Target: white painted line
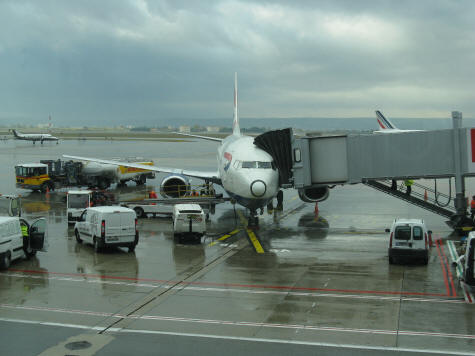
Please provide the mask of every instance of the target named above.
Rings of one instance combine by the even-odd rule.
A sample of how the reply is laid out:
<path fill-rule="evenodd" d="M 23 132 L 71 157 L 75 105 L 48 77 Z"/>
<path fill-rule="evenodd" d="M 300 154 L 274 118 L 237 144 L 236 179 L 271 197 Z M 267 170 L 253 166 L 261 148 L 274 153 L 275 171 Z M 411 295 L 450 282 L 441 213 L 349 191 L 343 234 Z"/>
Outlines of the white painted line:
<path fill-rule="evenodd" d="M 122 333 L 155 334 L 177 336 L 193 337 L 215 339 L 236 340 L 253 342 L 274 343 L 281 344 L 304 345 L 315 346 L 344 348 L 362 350 L 374 350 L 389 351 L 406 352 L 419 353 L 424 355 L 430 353 L 445 355 L 467 355 L 467 352 L 445 351 L 426 349 L 422 350 L 418 349 L 402 348 L 378 346 L 365 346 L 349 344 L 337 344 L 307 341 L 285 340 L 275 339 L 259 338 L 239 337 L 231 336 L 213 335 L 190 333 L 169 332 L 163 331 L 145 330 L 122 329 L 117 332 Z"/>
<path fill-rule="evenodd" d="M 466 339 L 475 340 L 475 335 L 434 332 L 374 329 L 368 329 L 348 328 L 325 326 L 319 326 L 296 324 L 286 324 L 223 320 L 180 317 L 153 315 L 123 315 L 110 313 L 76 310 L 69 310 L 61 308 L 25 306 L 21 305 L 0 304 L 0 308 L 4 308 L 25 310 L 31 310 L 49 312 L 55 312 L 71 314 L 76 314 L 94 316 L 106 316 L 114 318 L 156 321 L 161 321 L 202 324 L 225 325 L 243 327 L 273 328 L 292 329 L 307 331 L 342 332 L 368 334 L 375 335 L 393 335 L 416 336 L 438 337 L 445 338 Z"/>
<path fill-rule="evenodd" d="M 169 335 L 173 336 L 194 337 L 216 339 L 233 340 L 282 344 L 303 345 L 329 347 L 334 347 L 363 350 L 376 350 L 389 351 L 408 352 L 419 353 L 423 354 L 430 353 L 445 355 L 467 355 L 467 353 L 463 352 L 432 350 L 426 349 L 422 350 L 405 348 L 386 347 L 374 346 L 365 346 L 346 344 L 336 344 L 316 342 L 306 341 L 284 340 L 277 339 L 255 338 L 216 335 L 189 333 L 169 332 L 164 331 L 109 328 L 105 333 L 128 333 Z M 1 318 L 0 316 L 0 321 L 16 323 L 22 323 L 26 324 L 50 326 L 56 327 L 73 328 L 97 331 L 103 331 L 102 327 L 91 326 L 72 324 L 68 324 L 19 319 Z"/>
<path fill-rule="evenodd" d="M 436 298 L 389 296 L 362 294 L 345 294 L 317 292 L 304 292 L 284 291 L 270 290 L 248 289 L 240 289 L 233 287 L 222 288 L 214 287 L 202 287 L 186 284 L 181 284 L 177 285 L 173 284 L 136 283 L 130 282 L 112 281 L 95 278 L 90 278 L 86 279 L 82 278 L 67 277 L 36 275 L 30 275 L 10 273 L 0 273 L 0 275 L 5 275 L 9 277 L 21 278 L 44 279 L 68 282 L 116 285 L 139 287 L 148 288 L 159 288 L 175 290 L 207 292 L 226 293 L 239 293 L 259 295 L 280 295 L 297 296 L 318 298 L 320 297 L 358 299 L 367 300 L 390 301 L 426 302 L 443 303 L 456 303 L 454 304 L 465 303 L 460 299 Z"/>

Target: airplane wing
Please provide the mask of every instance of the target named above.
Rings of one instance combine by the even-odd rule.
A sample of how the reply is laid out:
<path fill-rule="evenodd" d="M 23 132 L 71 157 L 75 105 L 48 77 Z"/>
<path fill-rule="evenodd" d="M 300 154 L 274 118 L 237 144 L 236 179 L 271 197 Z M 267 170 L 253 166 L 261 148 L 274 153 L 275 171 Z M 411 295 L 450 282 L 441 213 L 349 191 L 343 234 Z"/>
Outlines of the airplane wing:
<path fill-rule="evenodd" d="M 178 132 L 172 132 L 175 134 L 191 137 L 207 140 L 219 142 L 222 142 L 222 139 L 220 138 L 205 136 L 190 134 Z"/>
<path fill-rule="evenodd" d="M 218 171 L 200 171 L 181 169 L 161 167 L 146 165 L 130 162 L 123 162 L 115 160 L 111 160 L 99 159 L 76 156 L 67 155 L 63 155 L 63 157 L 78 160 L 95 162 L 105 164 L 109 164 L 113 165 L 130 167 L 135 168 L 158 172 L 174 174 L 178 174 L 198 178 L 205 179 L 217 184 L 221 184 Z"/>

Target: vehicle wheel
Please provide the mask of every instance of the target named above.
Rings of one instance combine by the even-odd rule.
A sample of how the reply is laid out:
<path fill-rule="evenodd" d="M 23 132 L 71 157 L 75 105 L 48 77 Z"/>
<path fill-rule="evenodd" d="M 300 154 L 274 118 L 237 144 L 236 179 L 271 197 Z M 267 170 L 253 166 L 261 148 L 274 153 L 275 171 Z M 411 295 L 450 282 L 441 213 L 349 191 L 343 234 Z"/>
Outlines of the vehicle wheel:
<path fill-rule="evenodd" d="M 128 252 L 130 253 L 135 251 L 135 249 L 136 245 L 134 244 L 130 245 L 128 248 Z"/>
<path fill-rule="evenodd" d="M 101 252 L 102 248 L 101 248 L 99 239 L 95 237 L 94 238 L 94 249 L 96 253 Z"/>
<path fill-rule="evenodd" d="M 10 265 L 11 261 L 11 256 L 9 251 L 7 251 L 3 256 L 1 261 L 0 264 L 0 269 L 8 269 Z"/>
<path fill-rule="evenodd" d="M 82 242 L 82 238 L 81 240 L 80 235 L 78 231 L 79 230 L 75 230 L 75 235 L 77 243 L 81 244 Z"/>
<path fill-rule="evenodd" d="M 30 259 L 30 258 L 35 256 L 37 251 L 32 249 L 31 246 L 24 246 L 23 248 L 26 259 Z"/>
<path fill-rule="evenodd" d="M 428 257 L 424 257 L 423 262 L 424 265 L 427 265 L 428 263 Z"/>
<path fill-rule="evenodd" d="M 145 217 L 145 213 L 143 209 L 139 207 L 135 207 L 134 210 L 136 213 L 137 218 L 143 218 Z"/>

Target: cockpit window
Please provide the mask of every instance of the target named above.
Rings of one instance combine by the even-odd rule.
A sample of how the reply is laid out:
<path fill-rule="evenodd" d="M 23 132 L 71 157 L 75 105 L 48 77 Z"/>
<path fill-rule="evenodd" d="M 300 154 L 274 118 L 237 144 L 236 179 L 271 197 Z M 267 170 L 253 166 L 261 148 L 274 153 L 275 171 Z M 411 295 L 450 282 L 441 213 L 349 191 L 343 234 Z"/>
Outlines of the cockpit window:
<path fill-rule="evenodd" d="M 257 162 L 258 164 L 258 168 L 265 169 L 271 169 L 272 167 L 272 166 L 271 162 L 262 162 L 261 161 Z"/>
<path fill-rule="evenodd" d="M 256 168 L 256 166 L 257 162 L 255 161 L 243 161 L 242 164 L 242 168 Z"/>

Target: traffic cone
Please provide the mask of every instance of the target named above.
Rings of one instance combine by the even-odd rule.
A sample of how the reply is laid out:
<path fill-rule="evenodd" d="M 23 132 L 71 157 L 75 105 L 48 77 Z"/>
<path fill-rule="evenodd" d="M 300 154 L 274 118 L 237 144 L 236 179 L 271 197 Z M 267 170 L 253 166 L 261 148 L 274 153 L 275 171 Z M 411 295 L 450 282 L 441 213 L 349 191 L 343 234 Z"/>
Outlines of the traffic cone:
<path fill-rule="evenodd" d="M 428 199 L 427 190 L 425 190 L 424 196 L 424 200 L 427 201 Z"/>
<path fill-rule="evenodd" d="M 48 186 L 47 185 L 45 196 L 47 201 L 49 201 L 50 195 L 50 190 Z"/>

